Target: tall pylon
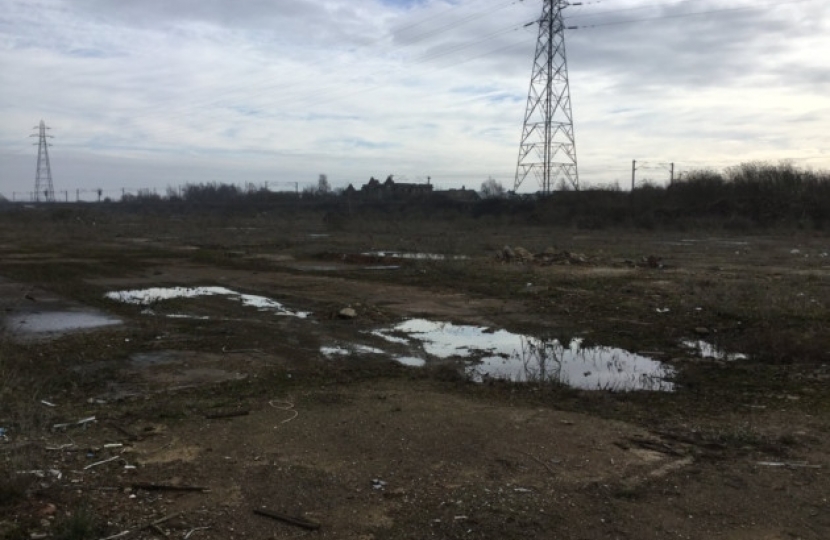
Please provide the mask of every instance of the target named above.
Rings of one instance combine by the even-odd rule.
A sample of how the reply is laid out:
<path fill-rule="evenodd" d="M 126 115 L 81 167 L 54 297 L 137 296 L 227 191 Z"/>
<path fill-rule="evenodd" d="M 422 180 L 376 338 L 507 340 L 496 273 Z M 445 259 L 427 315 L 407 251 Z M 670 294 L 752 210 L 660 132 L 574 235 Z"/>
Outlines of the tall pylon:
<path fill-rule="evenodd" d="M 54 190 L 48 151 L 48 145 L 47 138 L 53 138 L 46 133 L 50 128 L 46 126 L 42 119 L 37 127 L 32 128 L 39 131 L 38 134 L 32 134 L 31 137 L 39 137 L 38 147 L 38 157 L 35 183 L 34 200 L 38 202 L 42 200 L 48 202 L 54 202 Z"/>
<path fill-rule="evenodd" d="M 562 11 L 569 6 L 581 4 L 560 0 L 543 0 L 542 16 L 538 21 L 539 30 L 523 128 L 514 187 L 516 191 L 531 172 L 538 180 L 541 192 L 549 193 L 557 187 L 579 190 L 579 185 L 575 141 L 566 56 L 563 18 Z"/>

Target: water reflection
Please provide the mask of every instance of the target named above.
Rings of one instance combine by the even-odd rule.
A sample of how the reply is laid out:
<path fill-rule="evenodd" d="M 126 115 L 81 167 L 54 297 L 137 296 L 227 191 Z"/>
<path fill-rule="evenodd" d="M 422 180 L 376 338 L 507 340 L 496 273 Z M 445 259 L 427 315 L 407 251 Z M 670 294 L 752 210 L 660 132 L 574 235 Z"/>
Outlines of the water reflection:
<path fill-rule="evenodd" d="M 686 341 L 682 342 L 683 346 L 695 352 L 700 358 L 732 361 L 749 359 L 747 355 L 742 353 L 729 353 L 711 343 L 701 340 L 695 341 Z"/>
<path fill-rule="evenodd" d="M 506 379 L 518 382 L 544 383 L 555 382 L 582 389 L 595 390 L 630 391 L 634 390 L 673 391 L 674 385 L 668 379 L 674 374 L 672 369 L 647 357 L 613 347 L 583 347 L 581 339 L 573 339 L 567 347 L 557 340 L 544 340 L 522 336 L 520 347 L 508 356 L 485 357 L 466 368 L 467 374 L 478 382 L 490 378 Z"/>
<path fill-rule="evenodd" d="M 673 391 L 674 385 L 669 379 L 675 374 L 672 369 L 653 359 L 618 348 L 599 346 L 586 347 L 581 339 L 573 339 L 566 345 L 556 339 L 544 339 L 483 327 L 432 321 L 424 319 L 412 319 L 386 329 L 376 330 L 371 334 L 395 344 L 406 345 L 422 353 L 411 357 L 427 362 L 429 358 L 456 359 L 463 362 L 465 373 L 475 381 L 483 381 L 489 378 L 503 379 L 518 382 L 555 382 L 582 389 Z"/>
<path fill-rule="evenodd" d="M 85 330 L 120 324 L 122 320 L 104 314 L 92 311 L 54 311 L 34 313 L 24 313 L 11 316 L 7 319 L 6 326 L 15 332 L 26 334 L 40 334 L 61 333 L 81 330 Z"/>

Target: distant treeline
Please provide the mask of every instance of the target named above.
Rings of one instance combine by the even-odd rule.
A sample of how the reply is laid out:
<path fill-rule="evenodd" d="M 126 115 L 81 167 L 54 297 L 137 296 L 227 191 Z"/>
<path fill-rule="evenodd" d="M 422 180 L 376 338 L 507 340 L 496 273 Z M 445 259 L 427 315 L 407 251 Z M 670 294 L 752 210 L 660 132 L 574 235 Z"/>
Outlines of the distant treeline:
<path fill-rule="evenodd" d="M 364 217 L 399 219 L 425 217 L 457 217 L 463 215 L 478 219 L 499 219 L 507 222 L 584 228 L 633 227 L 650 229 L 706 226 L 746 229 L 782 226 L 821 229 L 830 224 L 830 173 L 800 169 L 790 164 L 747 163 L 728 169 L 722 173 L 709 170 L 692 171 L 668 186 L 642 185 L 631 191 L 623 191 L 616 187 L 526 195 L 506 193 L 482 198 L 460 200 L 439 191 L 427 195 L 400 199 L 370 200 L 341 192 L 307 189 L 300 193 L 271 191 L 253 186 L 246 188 L 225 184 L 191 184 L 160 195 L 148 191 L 126 196 L 110 206 L 146 212 L 192 212 L 215 211 L 223 213 L 323 211 L 331 222 L 346 225 L 351 218 Z"/>

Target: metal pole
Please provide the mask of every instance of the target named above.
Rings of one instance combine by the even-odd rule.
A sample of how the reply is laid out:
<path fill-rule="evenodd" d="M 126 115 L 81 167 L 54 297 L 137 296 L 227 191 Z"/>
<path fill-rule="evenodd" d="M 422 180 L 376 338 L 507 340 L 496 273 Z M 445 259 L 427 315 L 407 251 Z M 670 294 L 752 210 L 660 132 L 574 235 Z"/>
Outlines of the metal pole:
<path fill-rule="evenodd" d="M 633 192 L 635 188 L 635 184 L 636 166 L 636 160 L 632 160 L 632 166 L 631 187 L 631 191 Z"/>

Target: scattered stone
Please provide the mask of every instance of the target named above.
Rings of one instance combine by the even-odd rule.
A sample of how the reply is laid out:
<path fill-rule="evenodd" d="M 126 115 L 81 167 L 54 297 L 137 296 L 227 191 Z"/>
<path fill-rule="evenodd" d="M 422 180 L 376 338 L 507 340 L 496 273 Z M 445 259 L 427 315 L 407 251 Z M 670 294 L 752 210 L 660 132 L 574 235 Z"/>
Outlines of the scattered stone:
<path fill-rule="evenodd" d="M 347 307 L 342 309 L 338 312 L 338 316 L 343 319 L 353 319 L 357 317 L 357 313 L 356 310 L 350 307 Z"/>
<path fill-rule="evenodd" d="M 531 252 L 526 249 L 522 247 L 517 247 L 514 249 L 515 255 L 515 259 L 521 262 L 531 262 L 534 260 L 534 256 Z"/>
<path fill-rule="evenodd" d="M 384 498 L 388 498 L 391 499 L 396 498 L 400 498 L 404 497 L 406 493 L 403 488 L 397 488 L 390 491 L 384 492 Z"/>
<path fill-rule="evenodd" d="M 546 248 L 543 252 L 534 254 L 522 247 L 511 248 L 510 246 L 505 246 L 496 255 L 496 259 L 502 262 L 507 262 L 530 263 L 542 265 L 548 265 L 557 264 L 562 265 L 581 264 L 585 264 L 589 263 L 589 259 L 583 254 L 569 252 L 565 250 L 559 251 L 551 247 Z"/>

